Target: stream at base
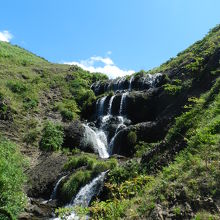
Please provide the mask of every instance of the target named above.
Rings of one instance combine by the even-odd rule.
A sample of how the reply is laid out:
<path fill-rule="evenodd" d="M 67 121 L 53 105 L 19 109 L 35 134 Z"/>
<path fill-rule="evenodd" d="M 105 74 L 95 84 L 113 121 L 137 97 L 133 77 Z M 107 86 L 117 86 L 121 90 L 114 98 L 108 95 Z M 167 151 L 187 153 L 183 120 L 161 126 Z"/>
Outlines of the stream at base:
<path fill-rule="evenodd" d="M 104 172 L 103 172 L 95 178 L 89 183 L 82 187 L 76 196 L 72 200 L 69 204 L 64 207 L 68 208 L 73 208 L 77 206 L 88 207 L 93 197 L 99 193 L 102 188 L 105 176 L 107 172 L 108 171 Z M 68 216 L 65 216 L 65 219 L 68 220 L 76 220 L 80 219 L 74 211 Z M 57 217 L 59 218 L 53 218 L 53 220 L 61 220 L 61 218 Z M 90 216 L 85 216 L 85 219 L 88 219 L 89 217 Z"/>

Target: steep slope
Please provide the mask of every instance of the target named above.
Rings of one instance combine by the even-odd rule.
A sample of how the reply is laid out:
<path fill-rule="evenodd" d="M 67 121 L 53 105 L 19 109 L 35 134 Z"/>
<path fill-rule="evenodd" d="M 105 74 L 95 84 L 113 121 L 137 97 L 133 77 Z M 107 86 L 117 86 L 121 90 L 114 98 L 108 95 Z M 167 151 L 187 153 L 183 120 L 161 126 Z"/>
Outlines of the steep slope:
<path fill-rule="evenodd" d="M 83 209 L 75 207 L 70 208 L 60 208 L 57 212 L 61 214 L 68 213 L 74 208 L 74 213 L 89 213 L 92 219 L 198 219 L 219 219 L 219 160 L 220 132 L 219 128 L 220 52 L 220 26 L 217 26 L 204 38 L 156 69 L 147 72 L 141 71 L 131 76 L 110 80 L 102 74 L 91 74 L 76 66 L 53 64 L 19 47 L 0 42 L 0 134 L 5 138 L 0 138 L 0 152 L 3 174 L 0 178 L 0 192 L 4 192 L 4 198 L 0 200 L 0 219 L 4 219 L 1 214 L 10 218 L 17 216 L 25 206 L 23 186 L 25 180 L 22 171 L 23 165 L 27 178 L 25 192 L 31 199 L 20 219 L 49 219 L 56 208 L 71 203 L 81 188 L 87 186 L 102 172 L 106 173 L 105 185 L 98 196 L 99 200 L 93 202 L 91 206 Z M 18 173 L 17 192 L 13 185 L 13 177 L 7 173 Z M 29 164 L 25 167 L 19 152 L 29 160 Z M 87 192 L 91 197 L 87 205 L 96 197 L 92 192 Z M 50 196 L 56 188 L 56 197 Z M 6 163 L 9 154 L 11 163 Z M 14 141 L 18 147 L 10 142 Z"/>
<path fill-rule="evenodd" d="M 130 121 L 130 125 L 121 128 L 114 138 L 113 152 L 133 158 L 123 166 L 115 168 L 109 172 L 105 188 L 101 197 L 103 201 L 94 203 L 89 209 L 94 219 L 115 219 L 119 218 L 132 219 L 219 219 L 219 165 L 218 167 L 220 148 L 219 112 L 220 68 L 220 26 L 216 26 L 206 37 L 161 66 L 148 72 L 141 71 L 133 76 L 115 80 L 96 82 L 92 87 L 95 93 L 101 97 L 107 95 L 106 100 L 111 100 L 112 93 L 109 91 L 114 91 L 115 95 L 112 107 L 115 118 L 119 112 L 119 102 L 126 96 L 126 107 L 124 114 Z M 147 74 L 156 74 L 160 76 L 153 87 L 149 85 L 149 81 L 152 77 Z"/>
<path fill-rule="evenodd" d="M 2 149 L 5 145 L 5 150 L 1 149 L 1 167 L 4 171 L 1 177 L 0 184 L 0 191 L 5 193 L 4 197 L 1 196 L 0 207 L 4 207 L 3 212 L 8 212 L 15 216 L 23 207 L 23 184 L 25 179 L 21 169 L 19 158 L 19 151 L 23 154 L 24 158 L 28 163 L 28 166 L 23 167 L 27 176 L 26 189 L 28 193 L 33 187 L 33 192 L 29 195 L 36 195 L 36 190 L 38 190 L 37 194 L 41 193 L 39 189 L 48 191 L 48 185 L 52 189 L 65 161 L 67 160 L 67 156 L 61 152 L 53 153 L 47 151 L 55 146 L 60 149 L 63 141 L 63 127 L 67 126 L 73 120 L 79 120 L 84 109 L 95 99 L 95 95 L 90 88 L 91 84 L 97 80 L 108 78 L 100 73 L 92 74 L 76 66 L 53 64 L 19 47 L 0 41 L 0 143 Z M 17 189 L 12 187 L 13 178 L 18 178 Z M 45 151 L 39 150 L 39 144 L 42 138 L 44 133 L 44 143 L 41 147 Z M 45 127 L 50 128 L 52 133 L 45 133 Z M 17 146 L 5 140 L 5 138 L 15 142 Z M 3 177 L 9 173 L 9 179 Z M 60 139 L 57 139 L 56 134 L 60 134 Z M 7 153 L 10 163 L 6 163 L 7 159 Z M 10 203 L 14 199 L 14 206 Z M 18 173 L 17 177 L 12 173 Z M 8 164 L 7 169 L 5 163 Z"/>

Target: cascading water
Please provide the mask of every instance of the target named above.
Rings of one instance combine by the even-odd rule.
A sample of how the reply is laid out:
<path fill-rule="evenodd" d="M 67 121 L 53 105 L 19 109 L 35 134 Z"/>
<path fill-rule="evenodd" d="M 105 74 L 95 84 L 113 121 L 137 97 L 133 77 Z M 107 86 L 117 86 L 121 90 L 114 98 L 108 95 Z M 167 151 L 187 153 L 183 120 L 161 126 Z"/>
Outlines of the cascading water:
<path fill-rule="evenodd" d="M 103 97 L 97 101 L 96 106 L 97 110 L 95 111 L 97 111 L 97 115 L 100 116 L 102 116 L 104 113 L 104 107 L 105 101 L 107 97 L 106 95 L 105 97 Z"/>
<path fill-rule="evenodd" d="M 108 151 L 111 156 L 112 152 L 113 148 L 112 150 L 114 144 L 115 138 L 117 135 L 119 131 L 120 128 L 122 128 L 120 127 L 124 125 L 124 118 L 122 116 L 118 116 L 119 122 L 119 123 L 115 132 L 114 136 L 112 137 L 108 147 Z"/>
<path fill-rule="evenodd" d="M 99 193 L 103 185 L 104 179 L 107 172 L 106 170 L 105 172 L 103 172 L 89 183 L 83 187 L 82 187 L 78 193 L 66 207 L 71 208 L 75 208 L 73 207 L 78 206 L 87 207 L 90 203 L 93 197 Z M 65 219 L 68 220 L 78 220 L 80 219 L 76 214 L 74 211 L 68 216 L 65 216 Z M 54 218 L 54 220 L 62 220 L 59 218 Z"/>
<path fill-rule="evenodd" d="M 84 138 L 83 139 L 84 145 L 92 146 L 95 151 L 98 152 L 100 157 L 103 158 L 108 158 L 109 156 L 107 149 L 107 139 L 105 133 L 102 131 L 95 132 L 94 130 L 87 125 L 83 124 L 83 125 L 85 128 Z"/>
<path fill-rule="evenodd" d="M 115 97 L 115 95 L 114 95 L 110 98 L 108 110 L 108 115 L 111 115 L 112 111 L 112 107 L 113 101 Z"/>
<path fill-rule="evenodd" d="M 66 175 L 64 176 L 62 176 L 57 182 L 50 197 L 50 200 L 56 199 L 57 190 L 60 184 L 65 177 L 66 179 Z"/>
<path fill-rule="evenodd" d="M 131 76 L 129 83 L 129 91 L 133 90 L 132 89 L 132 81 L 133 83 L 134 76 Z"/>
<path fill-rule="evenodd" d="M 118 134 L 121 130 L 122 126 L 126 127 L 127 122 L 125 122 L 126 118 L 124 117 L 125 113 L 126 103 L 126 98 L 129 93 L 133 88 L 132 83 L 134 79 L 134 75 L 130 77 L 128 88 L 126 92 L 122 91 L 124 84 L 122 87 L 121 84 L 126 80 L 125 78 L 117 79 L 116 81 L 112 81 L 108 84 L 105 84 L 104 89 L 106 91 L 113 89 L 115 92 L 119 90 L 123 92 L 121 96 L 120 106 L 119 111 L 119 116 L 112 116 L 112 107 L 115 96 L 114 94 L 110 99 L 107 111 L 105 109 L 105 104 L 107 96 L 103 97 L 97 101 L 96 106 L 97 118 L 102 120 L 98 130 L 94 130 L 84 123 L 85 130 L 83 142 L 84 145 L 92 147 L 98 153 L 101 158 L 108 158 L 112 153 L 113 148 L 115 139 Z M 100 190 L 103 183 L 106 172 L 102 172 L 99 176 L 95 178 L 88 184 L 81 188 L 75 198 L 73 198 L 71 202 L 67 207 L 72 207 L 80 205 L 86 207 L 88 206 L 92 199 Z M 147 74 L 143 81 L 143 89 L 147 87 L 148 88 L 155 87 L 161 75 L 160 73 L 153 75 Z M 108 145 L 107 137 L 108 131 L 103 129 L 109 123 L 111 123 L 111 118 L 117 126 L 113 136 L 110 140 Z M 51 196 L 52 199 L 56 197 L 57 188 L 64 177 L 62 177 L 57 183 Z M 66 220 L 76 219 L 80 219 L 73 211 L 70 216 L 66 216 Z M 102 84 L 98 83 L 92 86 L 95 90 L 99 90 L 101 85 Z M 55 219 L 60 220 L 59 217 Z"/>
<path fill-rule="evenodd" d="M 129 92 L 126 92 L 122 94 L 121 99 L 120 106 L 119 115 L 122 116 L 123 115 L 123 111 L 125 104 L 125 100 L 128 93 Z"/>

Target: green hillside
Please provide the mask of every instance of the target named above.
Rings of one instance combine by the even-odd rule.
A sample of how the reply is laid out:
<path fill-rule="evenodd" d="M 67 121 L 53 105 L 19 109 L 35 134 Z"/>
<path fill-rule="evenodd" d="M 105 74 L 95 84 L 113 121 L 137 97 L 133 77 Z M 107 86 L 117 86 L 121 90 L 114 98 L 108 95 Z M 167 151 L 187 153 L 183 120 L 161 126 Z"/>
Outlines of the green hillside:
<path fill-rule="evenodd" d="M 0 175 L 0 213 L 2 208 L 10 212 L 15 215 L 23 209 L 25 203 L 23 202 L 24 198 L 22 194 L 24 180 L 26 179 L 22 173 L 21 156 L 19 150 L 25 154 L 25 159 L 29 167 L 32 160 L 32 156 L 26 157 L 26 152 L 34 150 L 37 151 L 42 134 L 42 130 L 49 121 L 52 121 L 52 126 L 56 127 L 59 124 L 64 124 L 75 119 L 80 119 L 82 110 L 96 98 L 90 87 L 95 80 L 106 79 L 103 74 L 92 74 L 83 70 L 76 66 L 53 64 L 19 47 L 4 42 L 0 42 L 0 148 L 0 155 L 1 159 L 0 170 L 2 171 Z M 11 141 L 16 142 L 17 146 L 10 142 Z M 10 141 L 4 139 L 6 138 L 10 139 Z"/>
<path fill-rule="evenodd" d="M 125 144 L 125 152 L 120 155 L 113 155 L 108 159 L 101 159 L 92 151 L 90 146 L 80 147 L 80 141 L 74 141 L 83 137 L 82 124 L 87 120 L 91 122 L 91 127 L 95 127 L 100 121 L 90 120 L 96 110 L 97 100 L 105 96 L 107 101 L 113 100 L 114 90 L 96 96 L 90 85 L 100 80 L 104 83 L 109 82 L 106 75 L 99 73 L 91 73 L 73 65 L 54 64 L 19 47 L 0 41 L 0 219 L 47 219 L 55 211 L 62 215 L 71 211 L 62 208 L 82 187 L 103 171 L 108 171 L 103 189 L 88 208 L 77 208 L 77 213 L 90 215 L 91 219 L 191 219 L 199 220 L 220 219 L 220 83 L 220 26 L 216 26 L 205 37 L 159 67 L 149 71 L 141 71 L 133 75 L 135 83 L 147 74 L 163 73 L 162 81 L 157 88 L 129 91 L 130 95 L 127 107 L 140 104 L 142 108 L 156 106 L 154 111 L 150 111 L 152 115 L 161 109 L 161 114 L 144 121 L 135 120 L 138 113 L 135 108 L 131 110 L 135 123 L 129 124 L 125 129 L 128 134 L 120 143 Z M 52 205 L 41 205 L 43 200 L 48 199 L 57 181 L 64 174 L 68 177 L 61 184 L 57 197 L 59 201 L 55 201 Z M 141 123 L 152 136 L 152 140 L 146 141 L 145 131 L 140 131 Z M 124 100 L 117 90 L 115 94 L 117 106 Z M 27 196 L 33 198 L 35 209 L 29 208 Z M 164 132 L 156 142 L 153 138 L 160 131 Z M 144 118 L 149 112 L 142 112 Z M 128 76 L 125 83 L 132 79 Z M 144 140 L 139 140 L 138 134 Z M 21 218 L 22 213 L 27 218 Z"/>

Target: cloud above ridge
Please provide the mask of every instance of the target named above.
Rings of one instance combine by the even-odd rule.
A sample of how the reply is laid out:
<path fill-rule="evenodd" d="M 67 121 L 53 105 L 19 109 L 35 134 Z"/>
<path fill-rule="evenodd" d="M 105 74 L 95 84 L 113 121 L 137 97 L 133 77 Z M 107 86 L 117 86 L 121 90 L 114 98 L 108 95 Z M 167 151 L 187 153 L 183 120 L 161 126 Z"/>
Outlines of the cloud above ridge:
<path fill-rule="evenodd" d="M 0 41 L 9 42 L 10 42 L 10 41 L 13 37 L 13 36 L 9 31 L 5 30 L 4 31 L 0 31 Z"/>
<path fill-rule="evenodd" d="M 113 61 L 110 57 L 93 56 L 86 60 L 82 60 L 78 62 L 77 61 L 67 62 L 63 62 L 66 64 L 72 65 L 76 65 L 82 68 L 83 69 L 95 73 L 93 72 L 98 72 L 106 74 L 109 78 L 113 79 L 118 77 L 122 77 L 126 75 L 130 75 L 134 73 L 136 71 L 132 70 L 126 70 L 122 69 L 115 65 Z M 110 55 L 112 51 L 108 51 L 107 54 Z"/>

